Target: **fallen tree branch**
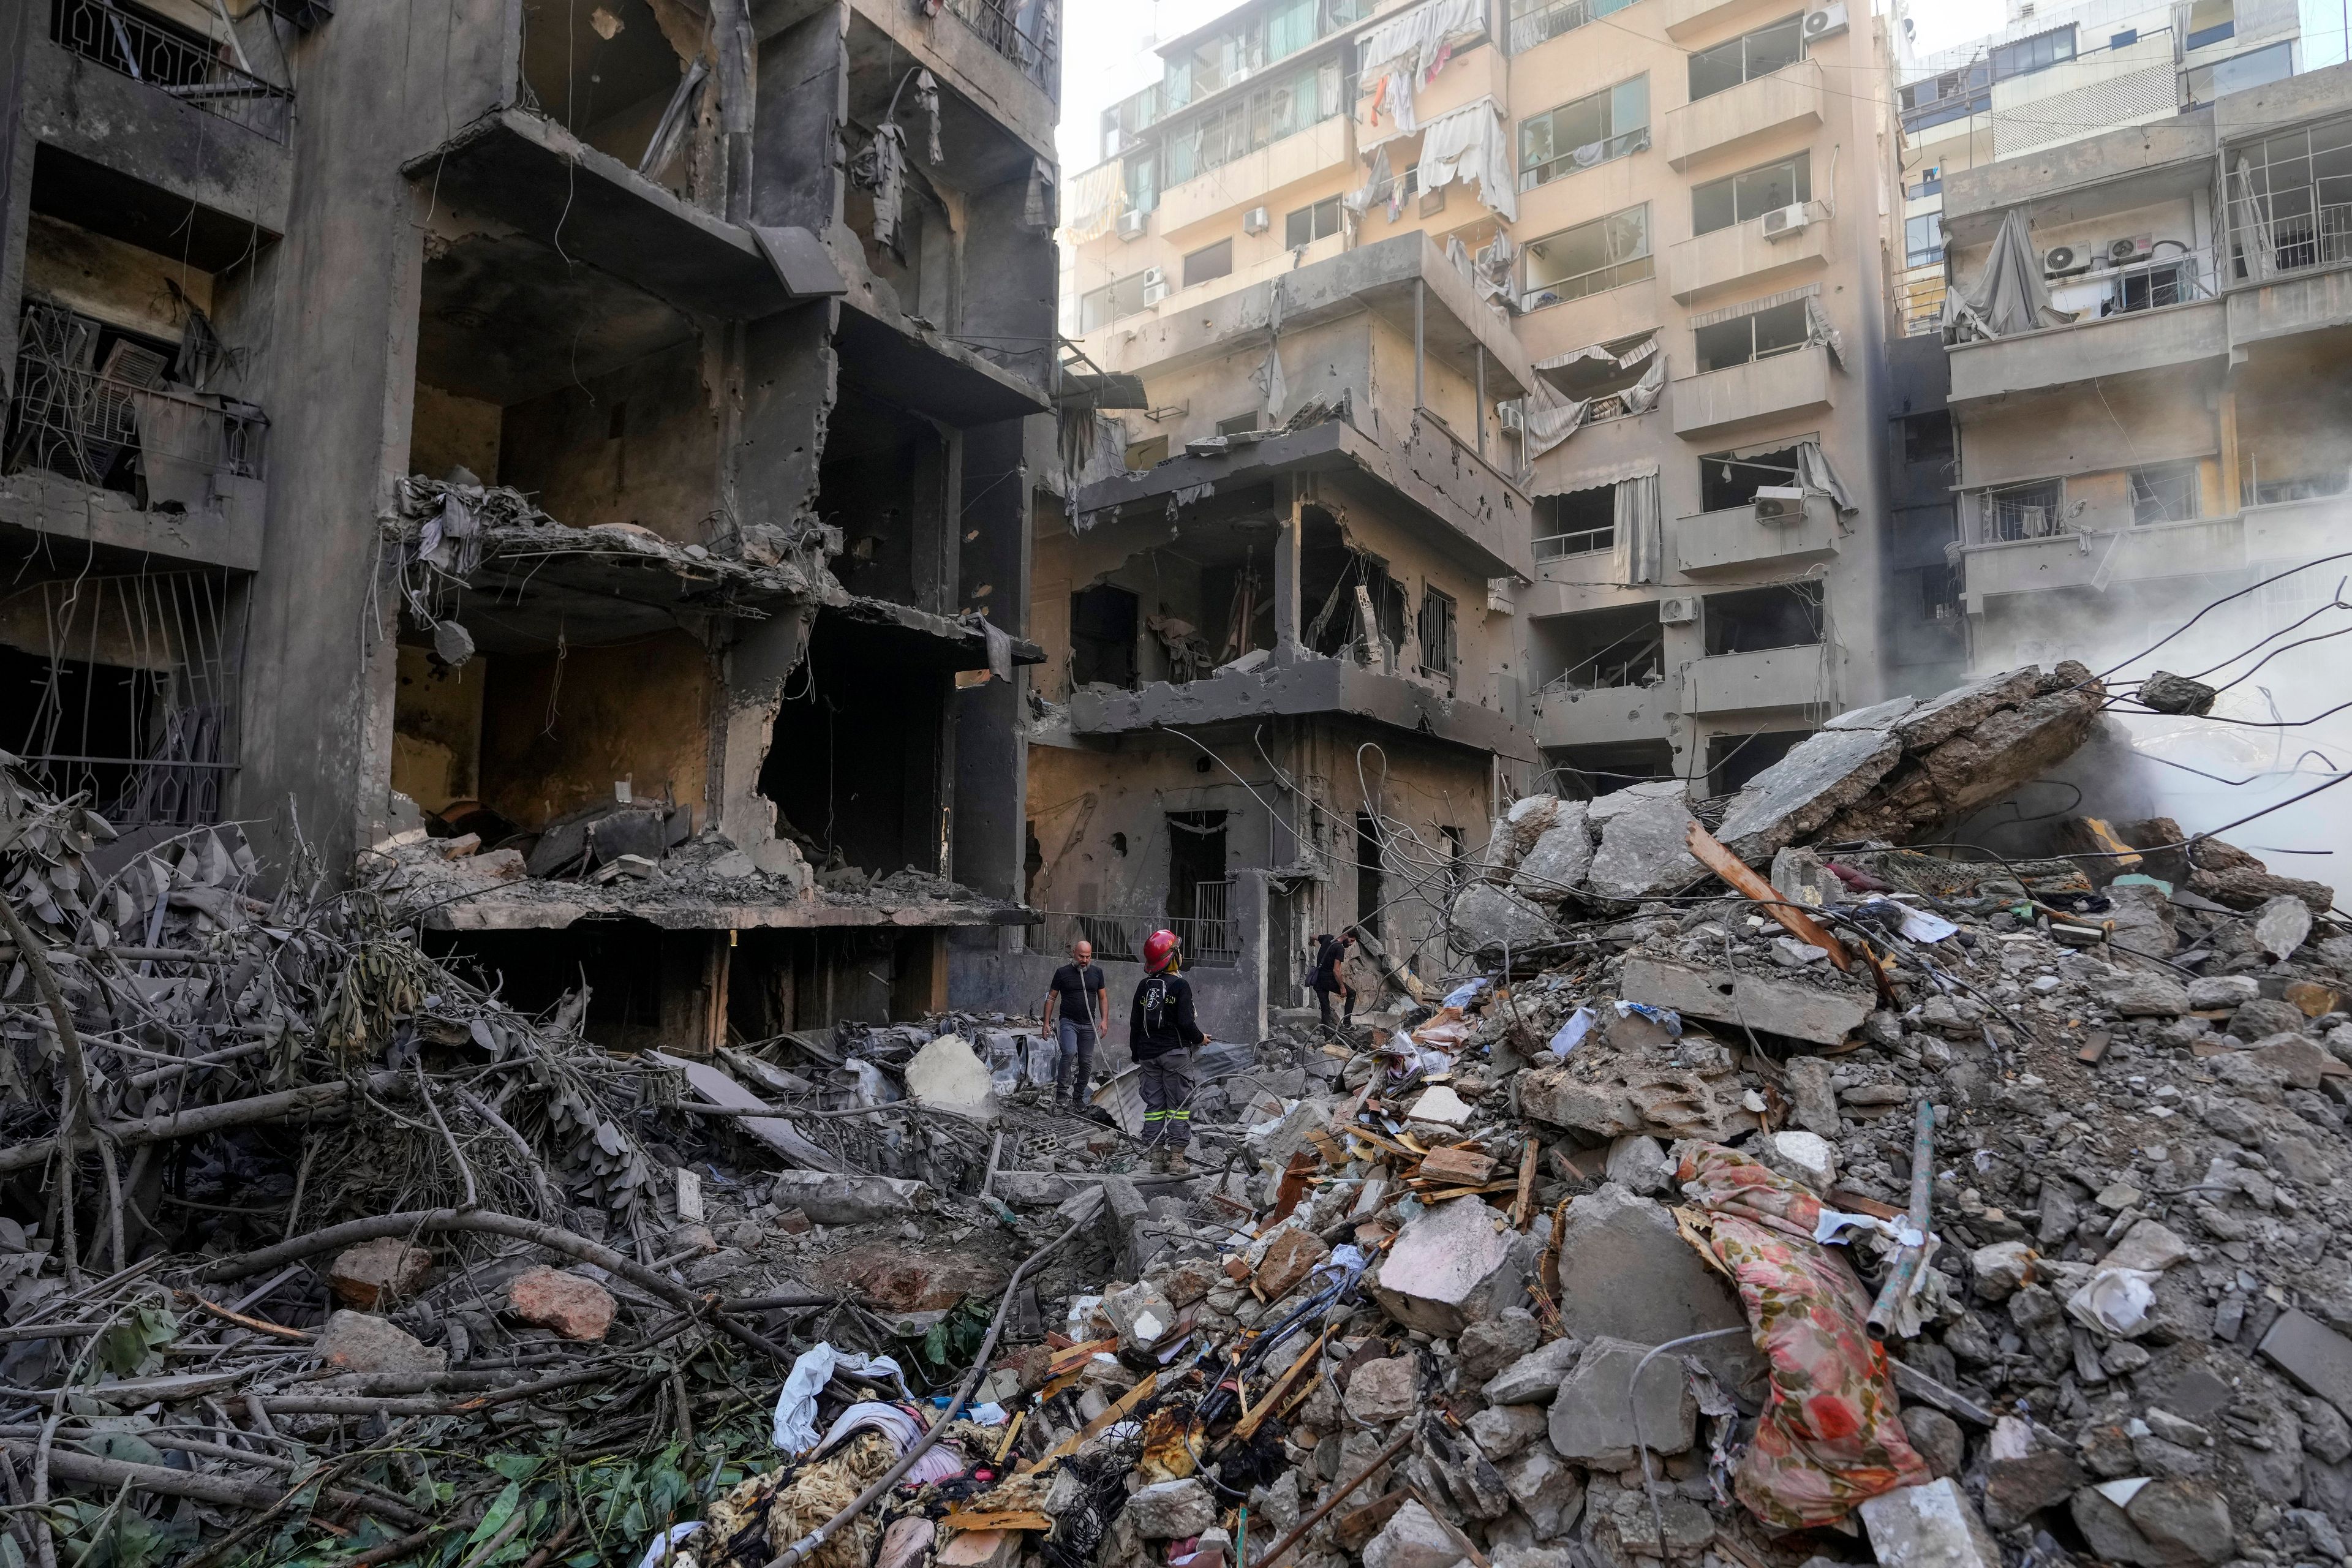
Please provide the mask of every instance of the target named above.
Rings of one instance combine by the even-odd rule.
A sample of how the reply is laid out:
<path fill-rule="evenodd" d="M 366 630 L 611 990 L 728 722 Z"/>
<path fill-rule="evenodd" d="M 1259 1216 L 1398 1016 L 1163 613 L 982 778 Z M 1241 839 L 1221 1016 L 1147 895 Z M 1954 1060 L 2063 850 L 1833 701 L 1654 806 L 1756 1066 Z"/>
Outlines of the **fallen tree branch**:
<path fill-rule="evenodd" d="M 181 1497 L 216 1506 L 265 1510 L 277 1507 L 284 1496 L 277 1486 L 264 1480 L 247 1481 L 171 1468 L 101 1458 L 67 1448 L 52 1447 L 48 1454 L 49 1473 L 68 1480 L 106 1487 L 129 1486 L 152 1495 Z M 418 1514 L 404 1506 L 338 1488 L 321 1494 L 339 1507 L 373 1513 L 396 1524 L 413 1527 Z M 29 1456 L 33 1445 L 13 1439 L 0 1440 L 0 1449 Z"/>
<path fill-rule="evenodd" d="M 529 1242 L 593 1264 L 685 1311 L 705 1318 L 747 1346 L 789 1364 L 793 1355 L 724 1311 L 716 1298 L 699 1295 L 614 1250 L 553 1226 L 493 1211 L 441 1209 L 381 1215 L 329 1227 L 212 1264 L 193 1276 L 196 1283 L 220 1282 L 244 1278 L 297 1259 L 375 1239 L 453 1231 L 478 1231 Z"/>
<path fill-rule="evenodd" d="M 198 1136 L 218 1131 L 294 1118 L 340 1105 L 349 1093 L 349 1084 L 337 1080 L 131 1121 L 106 1123 L 72 1140 L 76 1154 L 96 1149 L 100 1134 L 124 1148 Z M 47 1162 L 58 1141 L 55 1137 L 26 1141 L 0 1150 L 0 1174 L 36 1167 Z M 399 1073 L 381 1072 L 369 1075 L 366 1083 L 370 1092 L 392 1094 L 407 1081 Z"/>

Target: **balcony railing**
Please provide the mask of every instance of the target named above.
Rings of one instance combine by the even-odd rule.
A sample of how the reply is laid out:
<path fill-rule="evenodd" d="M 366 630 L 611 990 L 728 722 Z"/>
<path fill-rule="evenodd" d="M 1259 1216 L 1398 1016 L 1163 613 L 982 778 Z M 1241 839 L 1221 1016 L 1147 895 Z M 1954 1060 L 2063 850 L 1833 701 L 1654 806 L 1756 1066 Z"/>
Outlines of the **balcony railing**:
<path fill-rule="evenodd" d="M 1167 929 L 1178 935 L 1183 963 L 1190 967 L 1234 967 L 1241 958 L 1238 933 L 1229 915 L 1231 882 L 1222 881 L 1196 886 L 1196 916 L 1182 920 L 1160 914 L 1135 915 L 1046 910 L 1036 941 L 1041 952 L 1065 952 L 1078 939 L 1091 942 L 1097 962 L 1139 963 L 1147 938 L 1153 931 Z"/>
<path fill-rule="evenodd" d="M 1895 300 L 1898 329 L 1902 335 L 1919 335 L 1936 332 L 1941 325 L 1948 286 L 1943 264 L 1939 261 L 1931 268 L 1912 268 L 1902 275 L 1895 287 Z"/>
<path fill-rule="evenodd" d="M 1613 525 L 1537 538 L 1533 542 L 1533 553 L 1535 561 L 1541 562 L 1607 551 L 1613 549 L 1615 531 Z"/>
<path fill-rule="evenodd" d="M 1508 52 L 1515 56 L 1622 8 L 1632 0 L 1550 0 L 1549 4 L 1529 5 L 1508 19 Z"/>
<path fill-rule="evenodd" d="M 224 46 L 150 21 L 107 0 L 52 0 L 51 40 L 72 53 L 151 86 L 170 96 L 277 142 L 286 141 L 292 91 L 263 80 L 223 58 Z"/>
<path fill-rule="evenodd" d="M 1027 77 L 1058 102 L 1056 0 L 945 0 L 945 9 L 982 38 L 999 55 L 1014 64 Z"/>
<path fill-rule="evenodd" d="M 2352 180 L 2330 179 L 2326 187 L 2304 186 L 2249 194 L 2234 176 L 2230 183 L 2228 256 L 2233 264 L 2233 276 L 2224 281 L 2265 281 L 2282 275 L 2352 263 Z"/>
<path fill-rule="evenodd" d="M 29 356 L 20 362 L 19 392 L 9 407 L 5 467 L 8 472 L 38 468 L 95 487 L 144 493 L 147 509 L 217 513 L 218 478 L 260 479 L 268 420 L 257 407 L 219 396 L 144 385 Z"/>

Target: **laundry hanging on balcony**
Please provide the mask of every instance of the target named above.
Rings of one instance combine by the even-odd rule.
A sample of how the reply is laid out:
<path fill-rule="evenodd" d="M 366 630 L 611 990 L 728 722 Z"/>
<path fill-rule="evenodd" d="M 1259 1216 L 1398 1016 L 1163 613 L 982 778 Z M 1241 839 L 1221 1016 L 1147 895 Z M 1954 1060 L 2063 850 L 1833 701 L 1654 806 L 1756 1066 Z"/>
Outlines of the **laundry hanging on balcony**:
<path fill-rule="evenodd" d="M 1385 113 L 1394 135 L 1410 134 L 1421 126 L 1414 111 L 1414 93 L 1444 68 L 1454 47 L 1485 31 L 1486 0 L 1431 0 L 1358 37 L 1359 79 L 1370 99 L 1364 123 L 1377 127 Z"/>
<path fill-rule="evenodd" d="M 1061 237 L 1063 244 L 1078 245 L 1109 235 L 1127 206 L 1126 160 L 1116 157 L 1077 176 L 1068 188 L 1067 216 Z"/>
<path fill-rule="evenodd" d="M 1797 445 L 1796 479 L 1802 489 L 1830 496 L 1841 515 L 1853 514 L 1859 509 L 1816 440 L 1804 440 Z"/>
<path fill-rule="evenodd" d="M 1973 287 L 1947 292 L 1945 325 L 1956 341 L 1976 336 L 1998 338 L 2073 321 L 2076 313 L 2053 310 L 2023 209 L 2012 208 L 2006 213 L 1981 274 Z"/>
<path fill-rule="evenodd" d="M 1501 109 L 1490 96 L 1430 121 L 1425 127 L 1418 167 L 1419 187 L 1425 195 L 1459 179 L 1477 183 L 1481 202 L 1508 222 L 1517 218 L 1517 177 L 1507 124 Z"/>

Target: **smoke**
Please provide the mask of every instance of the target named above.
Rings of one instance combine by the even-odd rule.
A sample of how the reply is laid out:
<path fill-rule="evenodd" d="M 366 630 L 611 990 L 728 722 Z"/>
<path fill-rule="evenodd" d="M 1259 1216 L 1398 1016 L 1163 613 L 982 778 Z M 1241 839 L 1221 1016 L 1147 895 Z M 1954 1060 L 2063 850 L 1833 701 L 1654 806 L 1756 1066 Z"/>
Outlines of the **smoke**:
<path fill-rule="evenodd" d="M 2060 817 L 2083 814 L 2120 824 L 2158 816 L 2175 819 L 2187 833 L 2213 833 L 2263 858 L 2273 873 L 2320 881 L 2352 894 L 2352 784 L 2285 806 L 2280 804 L 2352 767 L 2352 710 L 2326 712 L 2352 697 L 2352 619 L 2340 563 L 2300 568 L 2224 604 L 2158 585 L 2117 586 L 2105 603 L 2011 612 L 2029 626 L 1987 619 L 1975 662 L 1981 670 L 2075 658 L 2105 677 L 2116 697 L 2094 740 L 2047 777 L 1964 825 L 1959 836 L 2010 856 L 2041 851 Z M 2128 699 L 2138 681 L 2162 669 L 2219 688 L 2211 710 L 2202 718 L 2138 711 Z"/>

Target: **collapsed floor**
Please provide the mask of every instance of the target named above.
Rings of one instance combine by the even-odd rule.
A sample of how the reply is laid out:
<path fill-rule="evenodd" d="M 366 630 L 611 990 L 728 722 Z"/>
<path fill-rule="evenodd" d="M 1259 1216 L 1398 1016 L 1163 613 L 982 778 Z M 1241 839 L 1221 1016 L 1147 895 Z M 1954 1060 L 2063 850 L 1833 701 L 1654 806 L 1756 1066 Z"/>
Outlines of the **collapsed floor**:
<path fill-rule="evenodd" d="M 1617 1568 L 2341 1563 L 2352 1521 L 2352 939 L 2326 890 L 2163 822 L 2078 824 L 2084 852 L 2028 862 L 1894 847 L 2061 760 L 2091 731 L 2105 693 L 2066 668 L 1847 717 L 1698 816 L 1658 792 L 1517 804 L 1452 913 L 1465 972 L 1365 1032 L 1208 1046 L 1199 1055 L 1191 1174 L 1143 1176 L 1133 1069 L 1115 1039 L 1088 1119 L 1052 1109 L 1053 1050 L 1026 1019 L 801 1029 L 695 1059 L 589 1047 L 565 1005 L 526 1017 L 484 976 L 428 958 L 395 912 L 428 864 L 414 858 L 360 896 L 257 895 L 261 868 L 214 833 L 134 858 L 109 856 L 105 826 L 0 771 L 7 935 L 0 1111 L 0 1423 L 11 1561 L 77 1563 L 688 1563 L 702 1568 Z"/>

